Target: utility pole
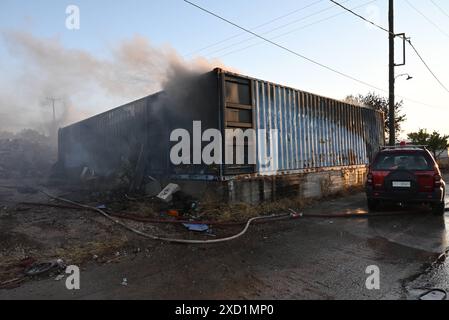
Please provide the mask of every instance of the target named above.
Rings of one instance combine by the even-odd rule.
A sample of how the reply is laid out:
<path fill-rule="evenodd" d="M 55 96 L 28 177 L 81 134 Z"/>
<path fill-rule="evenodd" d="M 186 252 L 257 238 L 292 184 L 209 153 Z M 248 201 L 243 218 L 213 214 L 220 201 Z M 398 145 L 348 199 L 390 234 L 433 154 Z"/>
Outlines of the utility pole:
<path fill-rule="evenodd" d="M 51 98 L 51 97 L 47 99 L 51 102 L 52 102 L 53 116 L 53 123 L 54 125 L 56 121 L 55 108 L 55 103 L 57 99 L 55 98 Z"/>
<path fill-rule="evenodd" d="M 51 102 L 53 114 L 52 128 L 51 129 L 50 135 L 54 135 L 57 131 L 56 116 L 56 114 L 55 105 L 56 101 L 62 100 L 57 98 L 51 97 L 47 97 L 47 99 L 50 103 Z"/>
<path fill-rule="evenodd" d="M 395 44 L 394 21 L 394 0 L 389 0 L 389 56 L 389 119 L 389 142 L 390 146 L 394 146 L 396 144 L 395 127 Z"/>

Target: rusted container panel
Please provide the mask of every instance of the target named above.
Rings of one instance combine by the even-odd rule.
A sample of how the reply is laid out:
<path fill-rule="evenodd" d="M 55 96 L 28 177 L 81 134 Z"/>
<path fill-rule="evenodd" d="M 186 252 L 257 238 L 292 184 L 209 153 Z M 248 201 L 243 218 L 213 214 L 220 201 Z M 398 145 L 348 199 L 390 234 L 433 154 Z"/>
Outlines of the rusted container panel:
<path fill-rule="evenodd" d="M 300 170 L 325 168 L 343 166 L 366 165 L 375 152 L 384 144 L 384 125 L 383 114 L 371 109 L 357 106 L 293 89 L 262 81 L 253 79 L 253 87 L 257 124 L 257 129 L 264 129 L 268 132 L 273 130 L 278 134 L 266 135 L 265 139 L 258 134 L 258 159 L 257 172 L 264 175 L 280 174 Z"/>
<path fill-rule="evenodd" d="M 89 167 L 99 174 L 108 175 L 120 170 L 135 169 L 135 163 L 141 154 L 145 154 L 147 173 L 153 175 L 184 177 L 186 179 L 226 179 L 241 175 L 279 175 L 298 172 L 315 171 L 338 167 L 361 166 L 368 164 L 369 160 L 384 142 L 384 117 L 380 112 L 260 80 L 217 69 L 197 78 L 179 81 L 178 90 L 160 92 L 64 128 L 59 131 L 59 161 L 66 168 Z M 217 129 L 224 134 L 224 129 L 259 129 L 257 136 L 257 163 L 241 165 L 204 165 L 192 164 L 175 166 L 170 161 L 170 133 L 175 129 L 186 129 L 194 140 L 192 129 L 193 121 L 201 121 L 202 132 L 208 129 Z M 260 129 L 266 130 L 262 136 Z"/>

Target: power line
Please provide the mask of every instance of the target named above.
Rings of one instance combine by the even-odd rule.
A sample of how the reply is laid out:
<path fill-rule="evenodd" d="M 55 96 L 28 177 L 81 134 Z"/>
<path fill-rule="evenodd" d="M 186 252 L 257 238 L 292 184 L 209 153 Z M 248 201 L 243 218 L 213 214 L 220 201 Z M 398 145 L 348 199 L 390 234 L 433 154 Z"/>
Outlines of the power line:
<path fill-rule="evenodd" d="M 309 8 L 318 4 L 325 1 L 326 0 L 319 0 L 310 4 L 289 12 L 258 25 L 254 27 L 254 29 L 258 29 L 267 25 L 268 25 L 285 18 L 299 12 Z M 236 34 L 234 35 L 213 43 L 204 47 L 187 54 L 186 55 L 186 56 L 190 56 L 208 49 L 216 46 L 220 44 L 236 38 L 242 35 L 247 34 L 243 32 L 242 33 Z"/>
<path fill-rule="evenodd" d="M 261 35 L 265 35 L 273 32 L 277 30 L 282 29 L 289 26 L 297 23 L 317 15 L 321 13 L 329 10 L 335 7 L 336 6 L 330 6 L 300 18 L 287 23 L 276 27 L 269 30 L 265 32 L 261 33 Z M 208 56 L 212 55 L 219 52 L 233 47 L 246 42 L 250 41 L 253 37 L 250 37 L 222 48 L 213 51 L 208 53 Z M 349 1 L 351 0 L 345 0 L 344 3 Z M 257 29 L 257 27 L 253 29 L 253 30 Z"/>
<path fill-rule="evenodd" d="M 335 14 L 302 26 L 300 28 L 296 28 L 272 37 L 269 39 L 272 40 L 277 39 L 298 31 L 305 29 L 309 27 L 325 21 L 327 21 L 343 14 L 344 14 L 344 12 L 340 12 L 336 14 Z M 257 42 L 259 43 L 252 44 L 248 46 L 231 51 L 217 57 L 217 58 L 221 58 L 230 55 L 256 46 L 259 45 L 265 42 Z M 365 3 L 357 6 L 352 9 L 355 9 L 360 8 L 372 3 L 379 1 L 377 0 L 372 0 L 370 1 Z"/>
<path fill-rule="evenodd" d="M 432 4 L 442 12 L 445 16 L 449 18 L 449 13 L 448 13 L 439 5 L 433 0 L 430 0 Z"/>
<path fill-rule="evenodd" d="M 449 93 L 449 90 L 436 75 L 413 44 L 409 38 L 405 38 L 405 36 L 401 35 L 398 36 L 402 38 L 412 47 L 412 48 L 424 65 L 431 74 L 442 87 L 443 89 Z M 370 21 L 362 16 L 347 8 L 333 0 L 329 0 L 332 2 L 339 5 L 340 7 L 361 19 L 368 22 L 382 30 L 388 32 L 386 33 L 392 34 L 390 31 L 383 27 L 378 25 L 371 21 Z M 394 35 L 397 36 L 399 35 Z"/>
<path fill-rule="evenodd" d="M 268 39 L 227 19 L 222 17 L 217 14 L 206 9 L 198 5 L 187 0 L 182 0 L 192 6 L 217 18 L 223 21 L 257 37 L 267 42 L 288 52 L 305 60 L 344 77 L 372 88 L 383 92 L 387 92 L 387 90 L 383 89 L 359 79 L 352 76 L 339 71 L 331 67 L 325 65 L 292 50 Z M 414 103 L 423 105 L 434 108 L 437 107 L 432 105 L 398 95 L 398 97 L 409 101 Z"/>
<path fill-rule="evenodd" d="M 391 32 L 387 29 L 371 21 L 360 15 L 352 10 L 333 0 L 330 0 L 330 2 L 331 2 L 347 11 L 363 20 L 368 23 L 386 32 L 390 33 Z"/>
<path fill-rule="evenodd" d="M 410 45 L 417 55 L 422 62 L 428 70 L 441 86 L 449 93 L 449 89 L 442 83 L 436 75 L 431 69 L 429 66 L 420 54 L 415 47 L 411 42 L 411 40 L 408 40 L 409 45 Z"/>
<path fill-rule="evenodd" d="M 380 91 L 387 91 L 376 86 L 342 72 L 324 64 L 307 57 L 297 52 L 275 42 L 258 34 L 235 23 L 223 17 L 219 16 L 219 15 L 200 6 L 188 0 L 182 0 L 192 6 L 217 18 L 256 37 L 261 39 L 281 49 L 290 53 L 307 61 L 311 63 L 319 66 L 332 72 L 349 79 Z"/>
<path fill-rule="evenodd" d="M 449 38 L 449 34 L 445 31 L 438 25 L 429 18 L 417 8 L 413 5 L 411 4 L 409 0 L 405 0 L 406 3 L 419 14 L 432 25 L 444 35 Z"/>

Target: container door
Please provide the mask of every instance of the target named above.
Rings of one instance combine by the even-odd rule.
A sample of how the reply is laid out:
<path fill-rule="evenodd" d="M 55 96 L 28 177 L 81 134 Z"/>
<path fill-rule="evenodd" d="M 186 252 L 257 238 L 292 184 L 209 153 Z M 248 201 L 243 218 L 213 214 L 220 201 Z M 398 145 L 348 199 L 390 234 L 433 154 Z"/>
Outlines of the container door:
<path fill-rule="evenodd" d="M 255 159 L 256 155 L 255 146 L 255 108 L 253 102 L 252 81 L 248 79 L 227 75 L 225 77 L 225 95 L 224 118 L 225 138 L 225 150 L 232 147 L 232 161 L 229 153 L 225 152 L 225 158 L 224 175 L 250 174 L 256 172 Z M 233 131 L 237 135 L 243 132 L 244 138 L 240 139 L 229 134 Z M 243 153 L 243 164 L 241 155 L 239 162 L 238 155 Z"/>

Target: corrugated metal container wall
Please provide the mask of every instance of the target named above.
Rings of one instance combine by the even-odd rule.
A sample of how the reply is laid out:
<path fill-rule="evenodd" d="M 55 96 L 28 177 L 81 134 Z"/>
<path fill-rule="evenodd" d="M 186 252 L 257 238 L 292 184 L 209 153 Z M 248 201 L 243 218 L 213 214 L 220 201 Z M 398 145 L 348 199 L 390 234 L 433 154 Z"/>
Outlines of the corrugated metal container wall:
<path fill-rule="evenodd" d="M 383 113 L 370 109 L 353 105 L 308 93 L 253 79 L 254 102 L 256 107 L 256 127 L 267 131 L 266 139 L 258 135 L 258 158 L 257 173 L 269 175 L 289 172 L 299 170 L 343 166 L 366 165 L 374 154 L 384 142 Z M 267 134 L 272 130 L 278 134 Z"/>
<path fill-rule="evenodd" d="M 143 98 L 123 106 L 72 125 L 60 130 L 59 138 L 60 158 L 63 162 L 66 168 L 77 167 L 81 165 L 88 166 L 97 172 L 102 174 L 106 174 L 120 167 L 124 158 L 135 157 L 145 136 L 146 129 L 148 106 L 148 98 Z"/>

